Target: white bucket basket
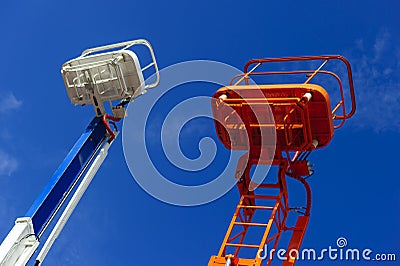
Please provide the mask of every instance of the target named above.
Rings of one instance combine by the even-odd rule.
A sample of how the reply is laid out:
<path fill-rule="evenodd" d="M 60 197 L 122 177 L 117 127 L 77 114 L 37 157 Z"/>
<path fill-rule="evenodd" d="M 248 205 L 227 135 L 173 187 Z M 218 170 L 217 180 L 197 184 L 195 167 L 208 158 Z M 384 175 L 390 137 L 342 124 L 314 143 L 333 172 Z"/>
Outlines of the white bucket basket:
<path fill-rule="evenodd" d="M 159 82 L 159 73 L 153 49 L 148 41 L 141 39 L 89 49 L 84 51 L 82 55 L 63 64 L 61 71 L 69 98 L 73 104 L 77 105 L 94 104 L 97 117 L 103 115 L 105 112 L 103 102 L 110 102 L 112 108 L 112 101 L 119 100 L 129 102 L 146 92 L 146 89 L 153 88 L 157 86 Z M 148 48 L 153 62 L 142 68 L 136 55 L 133 51 L 127 49 L 135 45 L 144 45 Z M 154 68 L 156 79 L 153 84 L 145 84 L 143 71 L 152 67 Z M 110 51 L 108 50 L 124 47 L 119 50 Z"/>

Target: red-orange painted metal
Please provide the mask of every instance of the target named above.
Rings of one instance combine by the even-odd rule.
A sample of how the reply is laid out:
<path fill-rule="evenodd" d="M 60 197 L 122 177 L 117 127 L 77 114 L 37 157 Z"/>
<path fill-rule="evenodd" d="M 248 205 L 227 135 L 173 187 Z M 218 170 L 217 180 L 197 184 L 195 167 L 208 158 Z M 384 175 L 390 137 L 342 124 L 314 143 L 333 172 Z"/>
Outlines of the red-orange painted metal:
<path fill-rule="evenodd" d="M 111 122 L 116 129 L 116 126 L 114 122 L 117 122 L 121 120 L 121 118 L 114 117 L 110 115 L 106 114 L 104 116 L 103 114 L 102 120 L 106 128 L 106 129 L 110 136 L 109 138 L 109 142 L 110 142 L 115 139 L 116 136 L 114 132 L 111 128 L 109 124 L 108 120 L 112 120 L 112 122 Z"/>
<path fill-rule="evenodd" d="M 307 158 L 313 150 L 326 147 L 334 136 L 334 130 L 343 126 L 344 122 L 355 113 L 356 104 L 350 63 L 343 56 L 307 56 L 302 57 L 271 58 L 250 60 L 244 67 L 244 73 L 233 78 L 230 85 L 219 89 L 213 96 L 212 107 L 217 135 L 226 148 L 233 150 L 247 150 L 238 163 L 235 176 L 238 180 L 237 185 L 241 197 L 218 254 L 211 257 L 208 265 L 229 265 L 233 266 L 250 265 L 270 265 L 274 256 L 270 253 L 260 256 L 268 245 L 269 250 L 276 249 L 282 233 L 286 231 L 293 232 L 287 250 L 299 250 L 308 225 L 311 208 L 311 189 L 305 178 L 313 173 Z M 318 69 L 300 70 L 256 71 L 262 64 L 273 63 L 302 62 L 307 61 L 323 61 Z M 288 201 L 289 194 L 286 182 L 287 177 L 293 178 L 304 185 L 306 196 L 304 208 L 290 208 Z M 250 84 L 249 79 L 253 76 L 292 75 L 303 75 L 307 74 L 306 82 L 289 84 Z M 278 166 L 278 178 L 275 183 L 267 182 L 256 184 L 251 180 L 251 167 L 262 164 Z M 330 97 L 322 86 L 308 83 L 317 76 L 332 76 L 338 84 L 339 95 L 336 104 L 332 106 Z M 322 68 L 330 61 L 343 62 L 346 68 L 347 90 L 345 93 L 341 75 Z M 248 243 L 247 235 L 254 227 L 263 229 L 259 232 L 260 241 L 256 243 Z M 300 214 L 295 225 L 291 227 L 286 224 L 290 209 Z M 288 255 L 282 265 L 294 265 L 295 259 Z M 346 96 L 350 97 L 350 112 L 346 110 Z M 341 115 L 335 114 L 339 108 L 343 109 Z M 255 215 L 263 211 L 263 215 Z M 335 125 L 336 120 L 340 121 Z"/>
<path fill-rule="evenodd" d="M 325 147 L 329 143 L 333 136 L 333 125 L 329 98 L 327 93 L 322 87 L 312 84 L 283 84 L 279 85 L 248 85 L 223 87 L 216 92 L 213 97 L 217 101 L 223 95 L 227 96 L 222 105 L 213 104 L 213 115 L 219 121 L 223 121 L 227 118 L 225 125 L 220 122 L 216 123 L 217 132 L 220 139 L 225 146 L 230 149 L 248 149 L 247 136 L 247 129 L 244 123 L 248 122 L 251 128 L 250 132 L 254 145 L 251 149 L 261 149 L 266 147 L 256 146 L 261 144 L 260 133 L 268 126 L 272 129 L 276 128 L 276 146 L 279 151 L 301 151 L 309 149 L 312 144 L 312 140 L 317 139 L 319 143 L 319 148 Z M 255 114 L 257 105 L 268 105 L 271 109 L 273 116 L 267 123 L 261 123 L 257 121 L 260 115 Z M 311 93 L 312 97 L 311 101 L 306 103 L 302 100 L 305 93 Z M 233 109 L 239 117 L 235 118 L 232 115 L 229 117 L 225 115 Z M 231 138 L 234 138 L 234 143 L 229 142 Z M 266 135 L 272 136 L 271 132 Z M 241 123 L 238 121 L 240 116 Z"/>

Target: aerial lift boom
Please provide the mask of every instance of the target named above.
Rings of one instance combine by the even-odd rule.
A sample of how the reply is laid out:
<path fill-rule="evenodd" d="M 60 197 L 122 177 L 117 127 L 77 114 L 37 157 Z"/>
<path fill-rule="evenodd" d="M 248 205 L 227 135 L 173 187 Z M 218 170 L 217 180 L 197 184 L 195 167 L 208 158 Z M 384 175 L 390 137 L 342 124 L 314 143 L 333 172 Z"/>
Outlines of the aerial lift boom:
<path fill-rule="evenodd" d="M 86 190 L 100 166 L 106 158 L 109 149 L 118 133 L 115 123 L 125 117 L 125 108 L 127 104 L 146 92 L 147 89 L 156 87 L 159 82 L 159 73 L 153 49 L 148 41 L 141 39 L 85 50 L 79 57 L 65 63 L 61 70 L 68 94 L 73 104 L 78 105 L 93 104 L 96 115 L 55 172 L 42 192 L 25 215 L 16 219 L 15 224 L 0 246 L 0 266 L 7 266 L 25 265 L 36 251 L 42 239 L 43 234 L 52 222 L 56 222 L 36 259 L 35 265 L 39 265 L 45 257 Z M 151 58 L 151 63 L 142 68 L 135 53 L 128 49 L 135 45 L 143 45 L 148 48 Z M 147 84 L 144 79 L 143 72 L 150 68 L 154 69 L 155 75 L 155 82 Z M 112 115 L 108 115 L 104 103 L 109 101 Z M 57 214 L 65 206 L 62 213 L 58 218 Z"/>
<path fill-rule="evenodd" d="M 218 254 L 209 260 L 209 266 L 249 266 L 270 265 L 283 233 L 292 232 L 282 265 L 288 266 L 294 264 L 308 225 L 311 208 L 311 189 L 306 179 L 313 174 L 308 158 L 312 151 L 327 146 L 333 137 L 335 129 L 342 127 L 344 122 L 354 114 L 356 106 L 352 75 L 350 64 L 343 56 L 332 56 L 311 56 L 257 59 L 251 60 L 245 65 L 244 73 L 233 78 L 230 85 L 219 89 L 212 97 L 212 107 L 217 135 L 226 148 L 233 150 L 244 150 L 248 151 L 239 160 L 235 176 L 238 180 L 237 185 L 240 195 L 240 200 L 224 238 Z M 304 207 L 294 207 L 290 205 L 287 177 L 297 180 L 304 186 L 306 197 Z M 256 182 L 252 178 L 251 168 L 257 165 L 269 165 L 277 167 L 278 173 L 277 181 Z M 337 86 L 336 102 L 331 105 L 331 98 L 321 85 L 309 83 L 319 78 L 318 83 L 323 81 L 330 87 Z M 298 213 L 293 226 L 289 222 L 289 213 Z M 251 77 L 265 79 L 257 84 L 248 84 Z M 328 69 L 339 69 L 341 65 L 343 70 L 336 73 Z M 286 82 L 276 81 L 277 77 L 283 78 Z M 286 83 L 293 78 L 297 78 L 294 83 Z M 347 86 L 343 86 L 342 79 L 347 81 Z M 266 253 L 265 247 L 269 247 L 271 252 Z M 319 62 L 319 67 L 309 68 Z M 326 82 L 326 77 L 332 77 L 331 81 Z M 265 66 L 267 70 L 260 70 L 260 66 Z M 280 66 L 275 72 L 273 67 Z M 328 65 L 332 68 L 325 69 Z M 271 82 L 272 77 L 276 78 Z"/>

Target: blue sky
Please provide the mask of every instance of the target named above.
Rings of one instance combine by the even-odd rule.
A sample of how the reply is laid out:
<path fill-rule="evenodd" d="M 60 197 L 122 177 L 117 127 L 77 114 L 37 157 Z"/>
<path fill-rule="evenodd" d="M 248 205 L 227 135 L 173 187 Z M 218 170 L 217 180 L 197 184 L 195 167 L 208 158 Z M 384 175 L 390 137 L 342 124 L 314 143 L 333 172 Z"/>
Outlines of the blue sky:
<path fill-rule="evenodd" d="M 2 4 L 0 19 L 2 61 L 0 71 L 0 239 L 4 238 L 12 226 L 16 217 L 24 215 L 94 114 L 90 107 L 75 107 L 69 103 L 60 73 L 60 67 L 66 60 L 78 56 L 83 49 L 99 45 L 140 38 L 146 38 L 153 44 L 160 68 L 184 61 L 199 59 L 215 60 L 240 68 L 251 58 L 299 55 L 342 54 L 349 59 L 353 67 L 358 106 L 355 116 L 338 131 L 329 147 L 314 153 L 311 157 L 317 171 L 310 181 L 313 191 L 313 205 L 311 219 L 302 247 L 324 248 L 334 244 L 338 237 L 346 237 L 351 247 L 369 248 L 377 252 L 396 253 L 400 259 L 399 241 L 400 206 L 397 151 L 400 128 L 400 30 L 398 17 L 399 3 L 394 1 L 252 1 L 248 5 L 238 1 L 74 1 L 63 2 L 43 1 L 9 1 Z M 218 250 L 238 200 L 236 188 L 214 202 L 196 207 L 179 207 L 166 204 L 155 199 L 142 190 L 134 181 L 126 165 L 120 137 L 111 149 L 107 159 L 43 265 L 205 265 Z M 182 132 L 182 149 L 190 156 L 197 156 L 191 145 L 198 137 Z M 211 95 L 216 88 L 211 86 L 200 91 L 198 95 Z M 215 136 L 213 127 L 203 124 L 211 137 Z M 325 262 L 324 265 L 340 265 L 340 262 Z M 159 160 L 161 167 L 169 163 Z M 158 94 L 156 89 L 148 93 Z M 308 265 L 302 261 L 296 265 Z"/>

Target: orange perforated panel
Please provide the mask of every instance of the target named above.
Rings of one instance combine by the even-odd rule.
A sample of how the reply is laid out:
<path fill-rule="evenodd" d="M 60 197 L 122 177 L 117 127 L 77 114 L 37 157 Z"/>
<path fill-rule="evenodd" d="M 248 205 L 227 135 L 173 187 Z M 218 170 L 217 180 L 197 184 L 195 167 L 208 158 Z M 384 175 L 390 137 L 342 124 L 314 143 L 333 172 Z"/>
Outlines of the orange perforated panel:
<path fill-rule="evenodd" d="M 253 150 L 266 149 L 276 141 L 276 151 L 304 151 L 310 149 L 313 140 L 318 140 L 318 148 L 324 147 L 332 140 L 334 128 L 332 120 L 331 106 L 328 94 L 322 87 L 312 84 L 282 84 L 280 85 L 253 85 L 231 86 L 221 88 L 213 95 L 212 108 L 215 121 L 216 130 L 219 138 L 228 149 L 247 149 L 251 146 Z M 306 93 L 311 93 L 311 100 L 306 103 L 300 102 Z"/>

